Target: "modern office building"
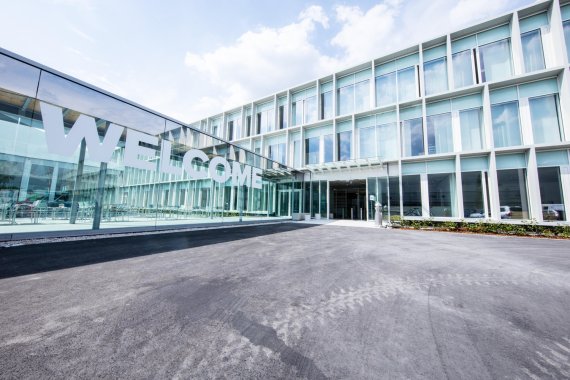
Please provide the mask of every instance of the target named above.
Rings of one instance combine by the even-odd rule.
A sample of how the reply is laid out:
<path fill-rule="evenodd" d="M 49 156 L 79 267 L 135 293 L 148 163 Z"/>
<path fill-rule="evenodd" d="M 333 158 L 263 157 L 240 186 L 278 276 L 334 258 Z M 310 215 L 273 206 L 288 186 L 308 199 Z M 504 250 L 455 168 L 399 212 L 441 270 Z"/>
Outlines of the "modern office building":
<path fill-rule="evenodd" d="M 290 190 L 291 212 L 303 211 L 325 218 L 372 219 L 374 202 L 380 202 L 387 214 L 413 218 L 502 219 L 566 222 L 570 204 L 569 148 L 570 144 L 570 4 L 566 2 L 544 1 L 471 27 L 448 34 L 277 93 L 191 124 L 194 128 L 204 130 L 304 173 L 303 189 Z"/>
<path fill-rule="evenodd" d="M 545 1 L 314 80 L 189 124 L 181 123 L 11 53 L 0 50 L 0 234 L 67 229 L 173 225 L 212 221 L 287 217 L 305 213 L 317 218 L 372 219 L 376 201 L 382 205 L 385 217 L 484 220 L 528 220 L 567 223 L 570 202 L 570 3 L 561 0 Z"/>

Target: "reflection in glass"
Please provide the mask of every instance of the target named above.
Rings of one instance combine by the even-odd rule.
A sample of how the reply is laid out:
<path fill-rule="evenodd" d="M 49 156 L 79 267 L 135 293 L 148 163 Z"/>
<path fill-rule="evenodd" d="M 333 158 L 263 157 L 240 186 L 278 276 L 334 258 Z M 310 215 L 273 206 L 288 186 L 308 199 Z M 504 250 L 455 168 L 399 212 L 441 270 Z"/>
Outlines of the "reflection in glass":
<path fill-rule="evenodd" d="M 540 28 L 523 34 L 521 35 L 525 72 L 530 72 L 544 69 L 545 65 L 543 51 L 541 35 Z"/>
<path fill-rule="evenodd" d="M 521 138 L 519 116 L 518 101 L 513 101 L 505 103 L 492 105 L 491 109 L 492 113 L 492 120 L 494 143 L 495 148 L 521 145 Z"/>
<path fill-rule="evenodd" d="M 502 219 L 529 219 L 527 191 L 526 190 L 526 169 L 522 168 L 520 169 L 515 169 L 497 170 L 498 185 L 499 189 L 500 213 Z"/>
<path fill-rule="evenodd" d="M 402 122 L 402 156 L 405 157 L 424 155 L 423 133 L 423 123 L 421 118 L 406 120 Z"/>
<path fill-rule="evenodd" d="M 355 112 L 358 112 L 366 110 L 370 108 L 370 89 L 369 80 L 367 80 L 356 83 L 354 88 L 355 90 Z"/>
<path fill-rule="evenodd" d="M 472 85 L 474 84 L 473 80 L 472 59 L 472 54 L 471 50 L 467 50 L 453 54 L 452 58 L 454 85 L 455 88 L 460 88 Z"/>
<path fill-rule="evenodd" d="M 296 168 L 300 168 L 301 166 L 301 140 L 294 140 L 293 145 L 293 154 L 294 158 L 293 159 L 293 167 Z"/>
<path fill-rule="evenodd" d="M 444 114 L 434 115 L 427 117 L 428 154 L 448 153 L 453 151 L 453 139 L 452 134 L 451 113 L 446 113 Z"/>
<path fill-rule="evenodd" d="M 354 85 L 347 85 L 349 86 L 341 87 L 337 91 L 338 115 L 342 115 L 347 114 L 352 112 L 354 107 Z"/>
<path fill-rule="evenodd" d="M 360 151 L 359 158 L 364 158 L 375 157 L 377 156 L 376 152 L 375 143 L 376 139 L 375 134 L 375 127 L 368 127 L 366 128 L 359 128 L 359 143 Z"/>
<path fill-rule="evenodd" d="M 428 188 L 429 194 L 430 216 L 435 217 L 452 217 L 456 216 L 455 181 L 455 175 L 451 173 L 445 173 L 443 174 L 428 174 Z"/>
<path fill-rule="evenodd" d="M 558 110 L 557 106 L 556 95 L 549 95 L 535 98 L 530 98 L 529 102 L 534 140 L 536 144 L 560 142 L 561 138 L 559 123 Z"/>
<path fill-rule="evenodd" d="M 560 172 L 560 167 L 539 167 L 538 171 L 542 209 L 543 221 L 566 221 L 565 209 Z"/>
<path fill-rule="evenodd" d="M 331 134 L 323 136 L 324 160 L 324 162 L 331 162 L 335 159 L 333 159 L 333 154 L 334 134 Z"/>
<path fill-rule="evenodd" d="M 448 87 L 447 78 L 447 61 L 445 57 L 437 59 L 424 63 L 424 74 L 425 94 L 428 95 L 439 93 L 447 91 Z"/>
<path fill-rule="evenodd" d="M 388 74 L 383 75 L 376 78 L 376 98 L 377 106 L 382 106 L 391 104 L 396 103 L 397 99 L 396 80 L 396 71 Z"/>
<path fill-rule="evenodd" d="M 351 143 L 352 131 L 346 131 L 337 133 L 337 142 L 338 160 L 343 161 L 351 159 Z"/>
<path fill-rule="evenodd" d="M 482 112 L 482 108 L 477 108 L 473 109 L 465 110 L 459 112 L 461 136 L 462 151 L 468 151 L 481 150 L 483 146 L 483 134 L 481 118 Z"/>
<path fill-rule="evenodd" d="M 305 160 L 305 164 L 315 164 L 319 163 L 319 154 L 320 150 L 319 148 L 320 138 L 318 137 L 311 138 L 305 139 L 305 154 L 306 158 Z"/>
<path fill-rule="evenodd" d="M 475 172 L 461 172 L 463 197 L 464 217 L 469 218 L 486 218 L 487 216 L 484 209 L 484 197 L 482 183 L 482 173 L 479 171 Z"/>
<path fill-rule="evenodd" d="M 397 123 L 393 122 L 395 123 L 390 123 L 377 126 L 377 136 L 379 155 L 381 157 L 385 160 L 398 159 L 397 127 Z"/>
<path fill-rule="evenodd" d="M 411 216 L 418 217 L 422 216 L 421 186 L 420 175 L 407 175 L 402 177 L 402 194 L 403 210 L 404 216 Z M 392 187 L 390 185 L 390 190 Z"/>
<path fill-rule="evenodd" d="M 332 91 L 329 91 L 322 94 L 321 95 L 321 119 L 325 119 L 332 118 L 333 116 L 333 95 Z"/>
<path fill-rule="evenodd" d="M 479 52 L 481 67 L 482 82 L 498 81 L 512 77 L 511 53 L 510 48 L 510 39 L 506 39 L 499 41 L 484 45 L 479 47 Z"/>
<path fill-rule="evenodd" d="M 305 123 L 309 123 L 313 122 L 317 120 L 317 99 L 316 94 L 315 96 L 309 97 L 304 100 L 304 114 L 305 118 L 304 121 Z"/>
<path fill-rule="evenodd" d="M 416 79 L 415 74 L 417 69 L 413 66 L 402 70 L 399 70 L 397 74 L 398 86 L 398 101 L 401 102 L 411 100 L 417 98 Z"/>

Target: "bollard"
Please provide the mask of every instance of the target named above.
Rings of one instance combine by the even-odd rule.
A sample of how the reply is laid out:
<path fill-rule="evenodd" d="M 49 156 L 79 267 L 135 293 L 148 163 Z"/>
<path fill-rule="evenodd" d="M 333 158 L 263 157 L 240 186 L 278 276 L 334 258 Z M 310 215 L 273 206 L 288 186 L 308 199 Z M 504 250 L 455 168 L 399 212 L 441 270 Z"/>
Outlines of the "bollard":
<path fill-rule="evenodd" d="M 381 227 L 382 225 L 382 207 L 380 203 L 378 202 L 376 202 L 375 207 L 375 225 Z"/>

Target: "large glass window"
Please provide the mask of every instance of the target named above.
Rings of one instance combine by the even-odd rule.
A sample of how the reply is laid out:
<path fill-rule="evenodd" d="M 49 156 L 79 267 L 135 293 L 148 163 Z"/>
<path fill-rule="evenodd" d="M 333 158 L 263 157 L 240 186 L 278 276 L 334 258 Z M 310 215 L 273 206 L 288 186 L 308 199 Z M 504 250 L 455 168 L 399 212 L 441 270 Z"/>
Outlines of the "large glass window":
<path fill-rule="evenodd" d="M 325 119 L 332 118 L 333 116 L 333 94 L 332 90 L 327 92 L 321 94 L 321 119 Z"/>
<path fill-rule="evenodd" d="M 283 164 L 285 164 L 285 158 L 286 144 L 284 143 L 279 143 L 281 144 L 277 144 L 269 145 L 268 150 L 268 158 L 273 161 Z"/>
<path fill-rule="evenodd" d="M 312 96 L 305 99 L 304 100 L 304 123 L 309 123 L 313 122 L 317 120 L 317 98 L 316 96 Z"/>
<path fill-rule="evenodd" d="M 416 70 L 415 66 L 414 66 L 401 70 L 399 70 L 397 74 L 398 86 L 398 101 L 401 102 L 411 100 L 417 98 L 418 96 L 416 88 Z"/>
<path fill-rule="evenodd" d="M 379 155 L 385 160 L 398 159 L 397 129 L 397 123 L 389 123 L 387 124 L 379 125 L 377 128 L 377 136 Z"/>
<path fill-rule="evenodd" d="M 472 52 L 471 50 L 466 50 L 453 54 L 452 59 L 454 86 L 456 88 L 460 88 L 472 85 L 474 84 L 473 77 Z"/>
<path fill-rule="evenodd" d="M 430 204 L 430 216 L 437 217 L 455 217 L 455 187 L 455 175 L 450 173 L 445 173 L 443 174 L 428 174 L 429 206 Z"/>
<path fill-rule="evenodd" d="M 341 115 L 352 113 L 354 108 L 354 85 L 348 85 L 337 89 L 338 114 Z"/>
<path fill-rule="evenodd" d="M 531 115 L 534 140 L 536 144 L 546 143 L 561 142 L 561 137 L 559 123 L 558 110 L 556 98 L 556 95 L 549 95 L 529 99 L 529 103 Z"/>
<path fill-rule="evenodd" d="M 324 162 L 331 162 L 334 160 L 333 157 L 333 151 L 334 147 L 333 146 L 334 142 L 334 138 L 333 134 L 331 134 L 323 136 L 324 150 Z"/>
<path fill-rule="evenodd" d="M 370 84 L 369 80 L 365 80 L 367 81 L 362 81 L 355 84 L 355 112 L 358 112 L 366 110 L 370 108 Z"/>
<path fill-rule="evenodd" d="M 338 160 L 343 161 L 351 159 L 351 143 L 352 131 L 346 131 L 337 133 L 337 142 Z"/>
<path fill-rule="evenodd" d="M 299 92 L 293 95 L 292 105 L 292 109 L 293 125 L 299 125 L 313 122 L 317 120 L 317 96 L 315 95 L 310 96 L 310 92 L 315 91 L 310 89 L 308 90 Z"/>
<path fill-rule="evenodd" d="M 300 168 L 301 166 L 301 140 L 296 139 L 293 143 L 293 167 L 296 168 Z"/>
<path fill-rule="evenodd" d="M 424 63 L 424 74 L 425 94 L 429 95 L 443 92 L 448 90 L 447 75 L 447 61 L 445 57 L 437 59 Z"/>
<path fill-rule="evenodd" d="M 307 164 L 319 164 L 320 141 L 320 137 L 314 137 L 305 139 L 305 157 L 306 155 L 305 162 Z"/>
<path fill-rule="evenodd" d="M 420 175 L 407 175 L 402 177 L 402 192 L 403 210 L 404 216 L 422 216 L 421 186 Z"/>
<path fill-rule="evenodd" d="M 275 129 L 275 125 L 274 120 L 275 112 L 273 108 L 272 108 L 257 112 L 257 134 L 263 134 L 267 132 L 273 131 Z"/>
<path fill-rule="evenodd" d="M 461 173 L 463 197 L 464 217 L 469 218 L 486 218 L 484 206 L 484 199 L 482 178 L 482 174 L 481 170 L 476 172 L 465 172 Z"/>
<path fill-rule="evenodd" d="M 492 105 L 492 121 L 494 142 L 495 148 L 521 145 L 521 137 L 519 117 L 519 110 L 518 101 L 513 101 L 505 103 Z"/>
<path fill-rule="evenodd" d="M 375 127 L 368 127 L 366 128 L 359 128 L 358 133 L 359 131 L 359 143 L 360 151 L 359 158 L 366 158 L 373 157 L 377 156 L 376 152 L 375 143 L 376 139 L 375 134 Z"/>
<path fill-rule="evenodd" d="M 540 28 L 536 30 L 530 31 L 521 35 L 524 62 L 525 68 L 525 72 L 530 72 L 545 69 L 545 64 L 542 43 L 541 33 Z"/>
<path fill-rule="evenodd" d="M 396 103 L 397 99 L 396 80 L 396 71 L 388 74 L 383 75 L 376 78 L 376 98 L 377 106 L 381 106 Z"/>
<path fill-rule="evenodd" d="M 499 41 L 484 45 L 479 47 L 479 57 L 480 57 L 482 81 L 485 82 L 496 81 L 506 79 L 512 76 L 511 54 L 510 39 L 507 38 Z"/>
<path fill-rule="evenodd" d="M 424 155 L 423 133 L 423 125 L 422 118 L 414 118 L 416 119 L 405 120 L 401 122 L 402 126 L 402 156 L 405 157 Z"/>
<path fill-rule="evenodd" d="M 428 154 L 448 153 L 453 151 L 452 123 L 451 122 L 451 113 L 445 113 L 443 114 L 428 116 L 427 120 Z"/>
<path fill-rule="evenodd" d="M 526 188 L 526 169 L 521 168 L 519 169 L 513 169 L 497 170 L 498 185 L 499 189 L 500 211 L 500 215 L 502 219 L 529 219 L 527 191 Z"/>
<path fill-rule="evenodd" d="M 462 151 L 468 151 L 481 150 L 483 147 L 483 141 L 482 118 L 481 119 L 482 112 L 481 108 L 476 108 L 474 109 L 464 110 L 459 112 L 461 136 Z"/>
<path fill-rule="evenodd" d="M 539 167 L 538 172 L 540 188 L 540 192 L 542 207 L 542 213 L 544 221 L 565 221 L 566 219 L 560 172 L 560 167 Z"/>

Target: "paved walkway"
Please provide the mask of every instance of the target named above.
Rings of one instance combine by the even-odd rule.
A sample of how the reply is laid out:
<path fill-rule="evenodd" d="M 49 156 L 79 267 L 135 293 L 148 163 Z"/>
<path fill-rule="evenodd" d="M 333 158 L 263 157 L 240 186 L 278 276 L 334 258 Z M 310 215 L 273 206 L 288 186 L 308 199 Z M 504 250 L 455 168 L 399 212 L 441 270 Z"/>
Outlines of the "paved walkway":
<path fill-rule="evenodd" d="M 270 225 L 36 245 L 0 249 L 0 378 L 139 378 L 378 379 L 559 379 L 570 378 L 570 312 L 570 241 L 422 231 L 393 230 L 296 223 Z"/>

